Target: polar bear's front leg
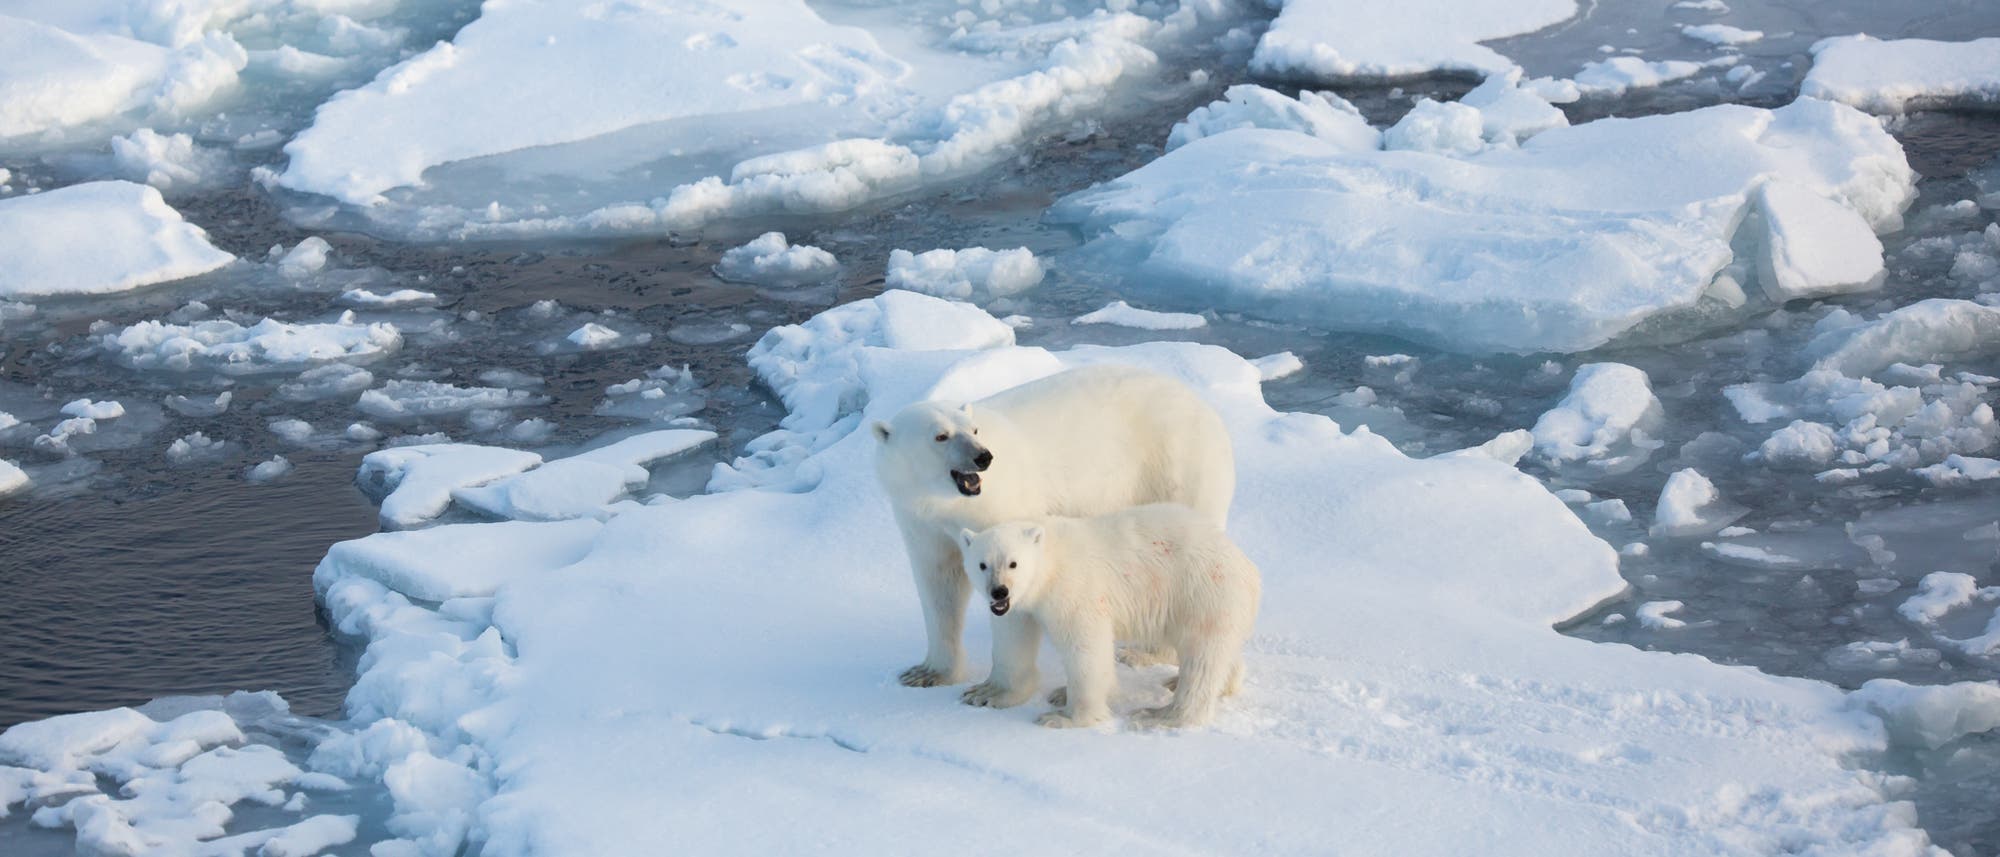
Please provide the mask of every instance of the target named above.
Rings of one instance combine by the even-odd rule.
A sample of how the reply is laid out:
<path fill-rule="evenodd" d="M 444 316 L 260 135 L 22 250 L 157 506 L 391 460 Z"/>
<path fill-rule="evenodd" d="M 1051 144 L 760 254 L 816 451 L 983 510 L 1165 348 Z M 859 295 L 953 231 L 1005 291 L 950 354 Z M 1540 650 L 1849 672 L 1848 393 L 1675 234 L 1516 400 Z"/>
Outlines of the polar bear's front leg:
<path fill-rule="evenodd" d="M 970 584 L 961 567 L 959 554 L 950 539 L 939 538 L 905 538 L 912 562 L 912 569 L 923 609 L 927 636 L 927 653 L 923 662 L 904 671 L 899 678 L 901 684 L 915 688 L 957 684 L 965 680 L 962 636 L 966 604 L 969 598 Z"/>
<path fill-rule="evenodd" d="M 1056 634 L 1056 642 L 1062 647 L 1068 685 L 1067 708 L 1042 714 L 1036 721 L 1042 725 L 1055 728 L 1087 727 L 1110 719 L 1109 696 L 1115 684 L 1115 642 L 1110 621 L 1091 622 L 1090 627 L 1075 629 L 1075 633 Z"/>
<path fill-rule="evenodd" d="M 1036 659 L 1042 636 L 1041 623 L 1033 616 L 1023 610 L 992 618 L 993 662 L 992 671 L 986 680 L 968 689 L 962 696 L 962 701 L 970 705 L 1000 708 L 1017 706 L 1031 700 L 1039 689 L 1040 679 Z"/>

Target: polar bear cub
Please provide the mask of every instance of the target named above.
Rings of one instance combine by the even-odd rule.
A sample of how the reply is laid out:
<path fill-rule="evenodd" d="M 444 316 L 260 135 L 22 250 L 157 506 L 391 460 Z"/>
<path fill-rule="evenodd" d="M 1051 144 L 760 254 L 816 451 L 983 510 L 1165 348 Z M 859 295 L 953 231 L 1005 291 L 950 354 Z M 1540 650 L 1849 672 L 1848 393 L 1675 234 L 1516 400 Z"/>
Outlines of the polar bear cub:
<path fill-rule="evenodd" d="M 1115 646 L 1118 641 L 1170 647 L 1179 653 L 1180 672 L 1170 705 L 1137 713 L 1135 722 L 1187 727 L 1210 722 L 1217 700 L 1240 689 L 1244 669 L 1241 651 L 1254 623 L 1262 588 L 1258 569 L 1210 518 L 1177 503 L 1143 505 L 1089 518 L 1050 517 L 1004 523 L 977 533 L 963 529 L 959 537 L 965 570 L 986 595 L 995 617 L 1018 611 L 1036 619 L 1062 654 L 1068 683 L 1066 708 L 1041 714 L 1037 722 L 1052 727 L 1090 726 L 1109 719 L 1108 695 L 1115 686 Z"/>

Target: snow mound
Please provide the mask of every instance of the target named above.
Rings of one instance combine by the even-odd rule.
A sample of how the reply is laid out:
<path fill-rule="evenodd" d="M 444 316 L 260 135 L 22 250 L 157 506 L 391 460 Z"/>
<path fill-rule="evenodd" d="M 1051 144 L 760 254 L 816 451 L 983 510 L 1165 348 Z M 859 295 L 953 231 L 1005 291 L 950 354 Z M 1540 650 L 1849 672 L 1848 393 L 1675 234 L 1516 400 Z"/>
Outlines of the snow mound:
<path fill-rule="evenodd" d="M 938 249 L 916 254 L 901 249 L 893 250 L 888 262 L 885 282 L 889 289 L 903 289 L 939 297 L 960 299 L 1008 296 L 1031 288 L 1041 282 L 1045 274 L 1039 261 L 1027 247 L 996 251 L 982 246 L 960 250 Z"/>
<path fill-rule="evenodd" d="M 1899 146 L 1872 117 L 1841 105 L 1803 98 L 1776 111 L 1728 105 L 1681 113 L 1550 128 L 1515 147 L 1490 147 L 1464 158 L 1414 151 L 1353 152 L 1296 132 L 1246 128 L 1194 141 L 1118 179 L 1067 197 L 1052 210 L 1049 219 L 1078 226 L 1110 266 L 1125 272 L 1129 290 L 1170 301 L 1355 330 L 1388 332 L 1466 351 L 1574 351 L 1598 346 L 1650 317 L 1695 309 L 1742 249 L 1760 251 L 1768 237 L 1739 227 L 1765 203 L 1761 187 L 1780 180 L 1845 209 L 1875 232 L 1893 231 L 1914 196 L 1914 176 Z M 1820 244 L 1813 238 L 1774 254 L 1777 289 L 1837 290 L 1866 284 L 1849 252 L 1822 263 L 1798 255 Z M 1825 207 L 1779 192 L 1776 234 L 1826 220 Z"/>
<path fill-rule="evenodd" d="M 1398 3 L 1379 3 L 1368 0 L 1283 0 L 1279 13 L 1257 45 L 1251 61 L 1251 70 L 1262 75 L 1330 81 L 1346 79 L 1412 76 L 1442 71 L 1487 75 L 1507 71 L 1515 64 L 1479 42 L 1528 33 L 1565 21 L 1578 12 L 1574 0 L 1528 0 L 1512 3 L 1493 3 L 1480 0 L 1414 0 Z"/>
<path fill-rule="evenodd" d="M 1723 498 L 1712 482 L 1695 469 L 1685 468 L 1670 475 L 1659 496 L 1651 532 L 1654 536 L 1678 538 L 1713 533 L 1745 514 L 1748 510 L 1730 503 Z"/>
<path fill-rule="evenodd" d="M 827 282 L 839 274 L 839 264 L 834 255 L 820 248 L 806 245 L 790 245 L 783 232 L 767 232 L 750 242 L 725 252 L 715 267 L 716 274 L 723 279 L 769 287 L 788 288 Z"/>
<path fill-rule="evenodd" d="M 1381 133 L 1370 125 L 1355 107 L 1337 94 L 1301 91 L 1295 99 L 1253 83 L 1228 87 L 1222 99 L 1196 109 L 1170 130 L 1166 148 L 1172 150 L 1195 140 L 1239 128 L 1264 128 L 1296 131 L 1324 139 L 1344 149 L 1363 152 L 1381 147 Z"/>
<path fill-rule="evenodd" d="M 1567 393 L 1555 407 L 1541 415 L 1532 430 L 1535 449 L 1544 458 L 1555 463 L 1586 462 L 1619 473 L 1641 465 L 1660 444 L 1648 435 L 1657 432 L 1664 413 L 1644 371 L 1619 363 L 1594 363 L 1578 367 Z"/>
<path fill-rule="evenodd" d="M 2000 106 L 2000 38 L 1985 38 L 1955 43 L 1922 39 L 1879 40 L 1863 34 L 1825 39 L 1812 46 L 1813 64 L 1801 84 L 1801 95 L 1843 102 L 1874 113 L 1900 113 L 1920 109 Z"/>
<path fill-rule="evenodd" d="M 0 499 L 5 497 L 22 492 L 31 486 L 33 480 L 14 462 L 0 458 Z"/>
<path fill-rule="evenodd" d="M 185 221 L 153 187 L 121 181 L 83 183 L 41 193 L 0 199 L 0 298 L 119 292 L 207 273 L 234 261 L 234 256 L 211 245 L 204 230 Z"/>
<path fill-rule="evenodd" d="M 1257 368 L 1216 346 L 1172 342 L 1058 352 L 1012 347 L 1005 325 L 971 307 L 891 292 L 771 333 L 753 353 L 761 375 L 792 407 L 782 430 L 752 443 L 817 476 L 773 490 L 746 485 L 658 506 L 624 506 L 605 522 L 471 524 L 425 531 L 422 550 L 395 550 L 386 535 L 362 539 L 408 572 L 363 572 L 329 556 L 314 581 L 335 626 L 371 641 L 347 709 L 360 720 L 391 716 L 422 731 L 422 740 L 385 728 L 380 763 L 400 817 L 461 822 L 403 828 L 447 853 L 468 837 L 487 853 L 518 853 L 549 842 L 579 854 L 633 853 L 667 840 L 703 853 L 784 853 L 833 841 L 860 852 L 903 853 L 912 823 L 981 830 L 974 851 L 1031 853 L 1057 838 L 1076 851 L 1232 850 L 1251 840 L 1268 854 L 1321 853 L 1335 840 L 1361 853 L 1458 854 L 1475 838 L 1524 854 L 1812 850 L 1923 854 L 1925 837 L 1875 777 L 1843 767 L 1843 756 L 1885 744 L 1878 719 L 1853 713 L 1838 689 L 1674 655 L 1568 639 L 1550 627 L 1623 590 L 1614 553 L 1533 479 L 1481 455 L 1411 460 L 1382 439 L 1314 415 L 1276 413 L 1263 402 Z M 897 530 L 872 471 L 877 442 L 858 427 L 923 397 L 975 398 L 1066 368 L 1105 361 L 1138 365 L 1183 379 L 1220 411 L 1236 445 L 1239 484 L 1231 531 L 1263 569 L 1266 593 L 1245 694 L 1227 703 L 1215 727 L 1162 738 L 1035 729 L 1037 703 L 1005 712 L 966 708 L 954 688 L 906 690 L 891 678 L 922 646 Z M 547 548 L 496 558 L 497 578 L 466 581 L 456 572 L 491 533 Z M 1120 715 L 1162 698 L 1158 672 L 1124 672 L 1114 706 Z M 1193 766 L 1205 772 L 1200 790 L 1133 789 L 1131 783 L 1173 782 Z M 1266 811 L 1216 811 L 1219 794 Z M 971 651 L 985 651 L 986 621 L 972 622 Z M 660 777 L 662 759 L 699 777 Z M 773 802 L 785 806 L 788 824 L 768 823 Z"/>
<path fill-rule="evenodd" d="M 98 337 L 99 345 L 121 363 L 134 368 L 179 371 L 210 370 L 235 375 L 292 370 L 334 362 L 370 360 L 399 349 L 403 339 L 395 326 L 387 323 L 358 324 L 349 313 L 330 323 L 290 323 L 267 318 L 247 327 L 224 318 L 181 325 L 157 321 L 143 321 Z"/>

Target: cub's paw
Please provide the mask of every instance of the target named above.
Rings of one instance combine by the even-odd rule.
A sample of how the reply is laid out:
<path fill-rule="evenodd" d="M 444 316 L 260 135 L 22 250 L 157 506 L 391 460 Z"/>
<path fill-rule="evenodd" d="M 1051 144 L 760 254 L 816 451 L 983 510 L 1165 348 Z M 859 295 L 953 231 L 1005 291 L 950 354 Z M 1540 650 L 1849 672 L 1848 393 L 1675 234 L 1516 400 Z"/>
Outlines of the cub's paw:
<path fill-rule="evenodd" d="M 902 685 L 912 687 L 928 687 L 949 685 L 958 683 L 960 679 L 954 672 L 935 669 L 927 665 L 919 664 L 904 671 L 899 677 L 899 681 Z"/>
<path fill-rule="evenodd" d="M 1036 722 L 1040 725 L 1051 728 L 1082 728 L 1096 725 L 1108 719 L 1108 715 L 1075 715 L 1068 712 L 1059 710 L 1046 712 L 1038 716 Z"/>
<path fill-rule="evenodd" d="M 1033 696 L 1034 691 L 1030 689 L 1019 691 L 1015 691 L 990 681 L 975 684 L 962 694 L 961 701 L 965 704 L 979 707 L 1008 708 L 1022 704 Z"/>

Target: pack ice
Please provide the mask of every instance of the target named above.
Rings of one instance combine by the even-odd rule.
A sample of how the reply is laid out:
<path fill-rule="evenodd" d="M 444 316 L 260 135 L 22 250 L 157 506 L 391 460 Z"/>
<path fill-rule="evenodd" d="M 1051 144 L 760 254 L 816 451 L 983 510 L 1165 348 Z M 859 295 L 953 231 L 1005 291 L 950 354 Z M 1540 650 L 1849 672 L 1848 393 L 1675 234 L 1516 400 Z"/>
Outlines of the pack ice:
<path fill-rule="evenodd" d="M 0 199 L 0 298 L 15 297 L 113 293 L 203 274 L 235 261 L 232 255 L 211 245 L 204 230 L 185 221 L 153 187 L 122 181 L 77 184 L 41 193 Z"/>
<path fill-rule="evenodd" d="M 1250 64 L 1253 70 L 1264 75 L 1325 81 L 1357 77 L 1398 77 L 1440 72 L 1474 73 L 1483 76 L 1511 69 L 1515 63 L 1479 42 L 1532 32 L 1567 20 L 1577 13 L 1575 0 L 1524 0 L 1502 4 L 1480 0 L 1408 0 L 1391 4 L 1365 0 L 1282 0 L 1278 15 L 1258 43 Z"/>
<path fill-rule="evenodd" d="M 1828 685 L 1562 636 L 1550 626 L 1623 590 L 1615 554 L 1534 480 L 1483 454 L 1411 459 L 1377 436 L 1264 404 L 1258 367 L 1221 347 L 1179 342 L 1053 352 L 1015 346 L 1008 326 L 971 306 L 896 290 L 769 332 L 752 351 L 752 365 L 791 411 L 779 430 L 749 445 L 753 455 L 716 471 L 711 493 L 657 506 L 614 506 L 608 518 L 459 524 L 373 536 L 334 547 L 314 579 L 335 626 L 368 641 L 348 714 L 386 737 L 343 773 L 383 777 L 396 801 L 386 853 L 603 854 L 644 852 L 666 842 L 691 853 L 788 853 L 827 845 L 866 854 L 934 851 L 930 830 L 964 853 L 1197 852 L 1323 853 L 1335 841 L 1359 854 L 1462 854 L 1470 841 L 1495 854 L 1857 852 L 1924 855 L 1927 839 L 1881 778 L 1843 766 L 1848 754 L 1885 746 L 1885 726 Z M 1240 482 L 1231 531 L 1264 570 L 1267 599 L 1248 654 L 1249 684 L 1212 729 L 1172 733 L 1043 730 L 1032 723 L 1039 703 L 1003 712 L 962 706 L 956 688 L 904 689 L 893 678 L 923 645 L 896 528 L 873 473 L 874 438 L 855 428 L 920 398 L 972 399 L 1073 366 L 1130 363 L 1181 378 L 1220 410 L 1236 444 Z M 1122 714 L 1165 698 L 1157 671 L 1122 671 L 1114 708 Z"/>
<path fill-rule="evenodd" d="M 1434 132 L 1417 149 L 1358 151 L 1295 131 L 1249 127 L 1195 140 L 1118 179 L 1063 199 L 1049 217 L 1081 228 L 1110 266 L 1137 266 L 1130 287 L 1161 301 L 1310 321 L 1332 328 L 1400 334 L 1460 351 L 1575 351 L 1596 347 L 1652 317 L 1726 311 L 1746 302 L 1746 285 L 1773 301 L 1873 288 L 1883 276 L 1878 234 L 1900 228 L 1902 212 L 1914 198 L 1914 176 L 1899 146 L 1872 117 L 1844 105 L 1802 98 L 1775 111 L 1728 104 L 1681 113 L 1552 127 L 1515 144 Z"/>
<path fill-rule="evenodd" d="M 1157 60 L 1149 45 L 1187 33 L 1199 17 L 1195 10 L 1070 14 L 1059 4 L 963 4 L 938 0 L 881 9 L 836 7 L 835 21 L 801 0 L 636 0 L 614 4 L 518 0 L 489 4 L 453 38 L 328 101 L 285 149 L 291 160 L 277 180 L 285 188 L 340 199 L 376 223 L 409 234 L 514 236 L 693 229 L 718 218 L 835 211 L 995 163 L 1049 123 L 1083 117 Z M 542 105 L 530 118 L 517 109 L 523 103 Z"/>
<path fill-rule="evenodd" d="M 1876 113 L 1899 113 L 1915 109 L 2000 106 L 2000 38 L 1986 38 L 1960 42 L 1913 39 L 1882 40 L 1861 34 L 1824 39 L 1812 46 L 1813 64 L 1801 84 L 1801 94 L 1843 102 Z"/>

